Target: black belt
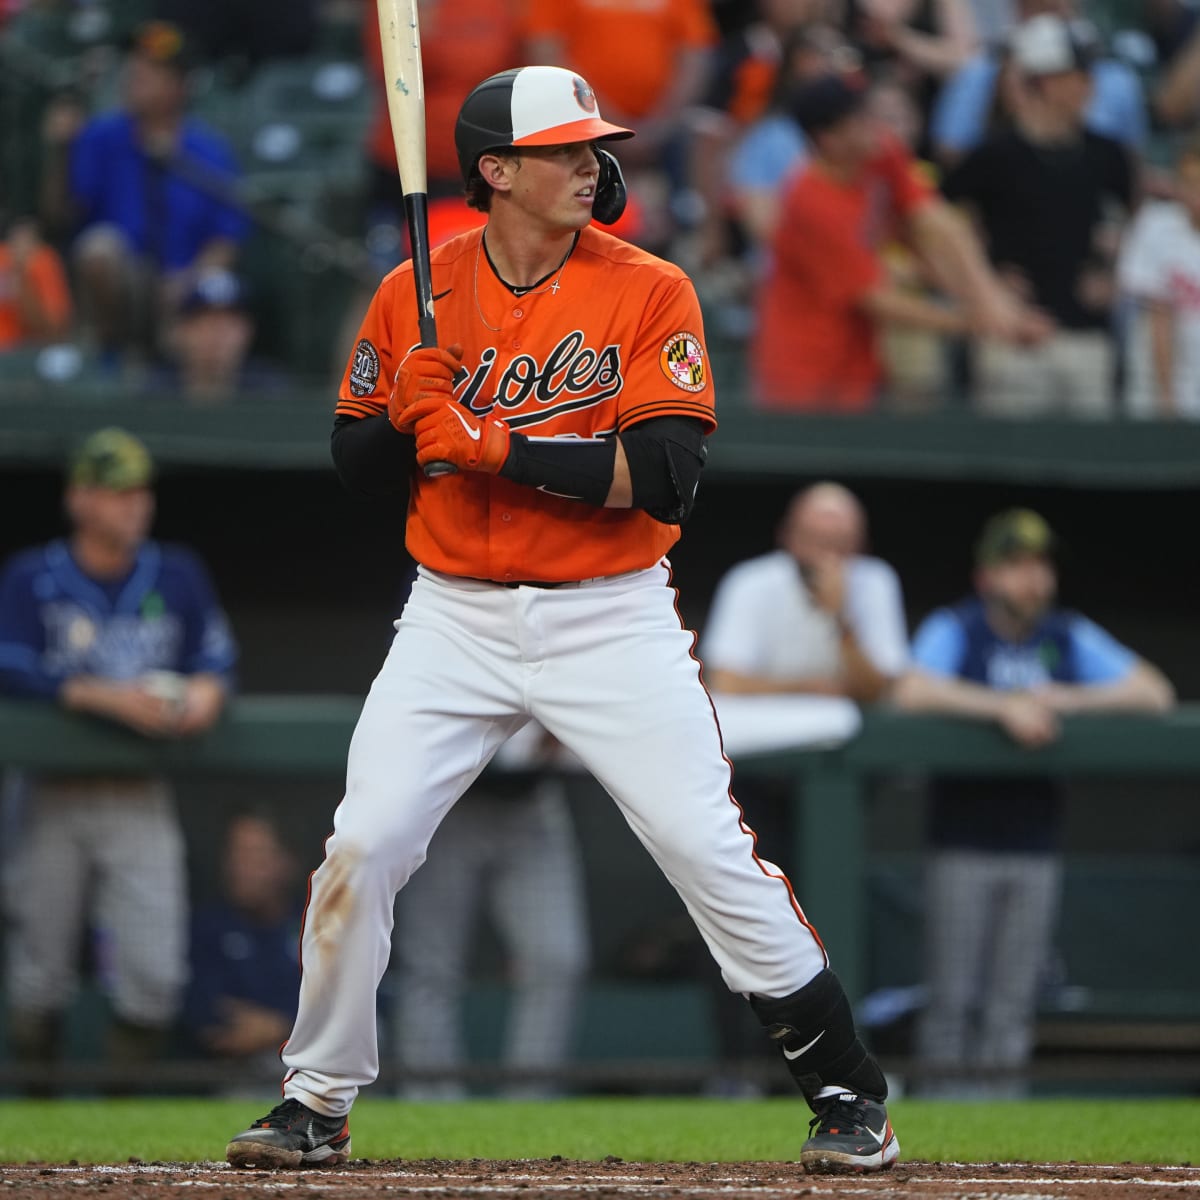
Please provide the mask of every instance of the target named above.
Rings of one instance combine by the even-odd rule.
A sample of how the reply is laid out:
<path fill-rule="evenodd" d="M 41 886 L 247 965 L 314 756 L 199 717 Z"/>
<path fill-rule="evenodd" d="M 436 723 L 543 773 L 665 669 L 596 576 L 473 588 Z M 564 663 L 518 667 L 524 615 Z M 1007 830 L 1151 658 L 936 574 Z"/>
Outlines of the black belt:
<path fill-rule="evenodd" d="M 571 581 L 562 581 L 554 582 L 542 581 L 523 580 L 519 581 L 493 581 L 499 583 L 507 588 L 530 587 L 544 589 L 552 589 L 564 586 Z"/>

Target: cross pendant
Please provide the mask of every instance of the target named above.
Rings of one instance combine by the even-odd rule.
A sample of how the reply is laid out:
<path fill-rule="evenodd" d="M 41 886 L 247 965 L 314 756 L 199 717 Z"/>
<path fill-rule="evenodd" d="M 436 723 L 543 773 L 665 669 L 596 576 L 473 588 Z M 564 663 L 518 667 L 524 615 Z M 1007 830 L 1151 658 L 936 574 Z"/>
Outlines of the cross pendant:
<path fill-rule="evenodd" d="M 560 287 L 559 281 L 556 279 L 551 285 L 550 289 L 553 294 L 556 294 Z"/>

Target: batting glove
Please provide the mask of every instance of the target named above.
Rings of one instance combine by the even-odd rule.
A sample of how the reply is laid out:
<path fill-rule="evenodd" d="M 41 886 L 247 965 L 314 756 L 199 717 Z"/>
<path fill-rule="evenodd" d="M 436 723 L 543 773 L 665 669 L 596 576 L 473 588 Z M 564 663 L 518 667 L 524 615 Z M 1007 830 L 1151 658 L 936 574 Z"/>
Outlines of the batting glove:
<path fill-rule="evenodd" d="M 418 464 L 422 466 L 435 461 L 450 462 L 460 469 L 497 474 L 508 459 L 512 434 L 508 425 L 499 418 L 474 414 L 451 398 L 440 400 L 431 398 L 420 402 L 412 410 Z"/>
<path fill-rule="evenodd" d="M 463 353 L 462 347 L 456 344 L 444 349 L 437 347 L 421 347 L 408 353 L 399 365 L 388 401 L 388 414 L 390 422 L 401 433 L 411 434 L 415 430 L 411 410 L 418 402 L 432 398 L 443 399 L 452 397 L 455 377 L 460 367 Z"/>

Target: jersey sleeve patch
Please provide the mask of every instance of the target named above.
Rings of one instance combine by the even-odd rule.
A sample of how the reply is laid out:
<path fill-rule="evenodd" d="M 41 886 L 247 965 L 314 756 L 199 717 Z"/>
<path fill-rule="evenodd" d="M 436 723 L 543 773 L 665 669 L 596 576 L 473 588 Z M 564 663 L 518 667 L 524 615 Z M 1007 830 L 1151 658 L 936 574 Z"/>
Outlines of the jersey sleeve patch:
<path fill-rule="evenodd" d="M 693 393 L 702 390 L 707 382 L 707 370 L 703 345 L 699 337 L 688 331 L 679 331 L 671 336 L 661 347 L 659 363 L 663 373 L 670 382 L 682 390 Z"/>
<path fill-rule="evenodd" d="M 353 396 L 360 397 L 370 394 L 374 391 L 380 375 L 380 357 L 374 346 L 368 339 L 364 338 L 359 340 L 355 349 L 348 379 L 349 389 Z"/>

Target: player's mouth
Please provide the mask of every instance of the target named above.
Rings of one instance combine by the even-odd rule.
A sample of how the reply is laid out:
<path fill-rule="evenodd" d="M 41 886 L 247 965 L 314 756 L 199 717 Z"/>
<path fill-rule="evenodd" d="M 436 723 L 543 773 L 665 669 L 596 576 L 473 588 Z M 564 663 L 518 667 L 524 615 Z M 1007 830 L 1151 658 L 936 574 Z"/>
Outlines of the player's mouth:
<path fill-rule="evenodd" d="M 582 200 L 591 203 L 594 199 L 595 188 L 594 185 L 588 185 L 575 192 L 576 196 Z"/>

